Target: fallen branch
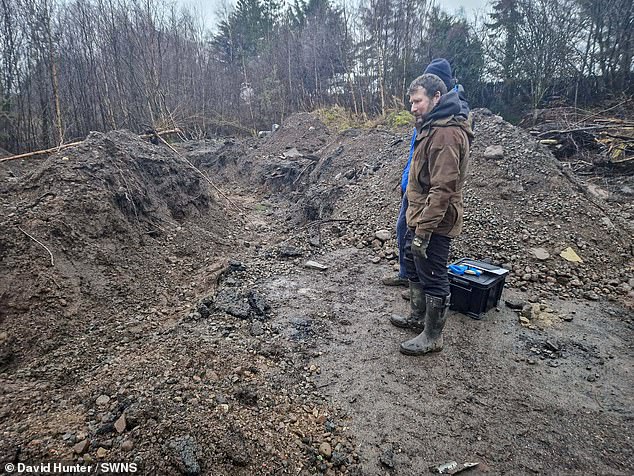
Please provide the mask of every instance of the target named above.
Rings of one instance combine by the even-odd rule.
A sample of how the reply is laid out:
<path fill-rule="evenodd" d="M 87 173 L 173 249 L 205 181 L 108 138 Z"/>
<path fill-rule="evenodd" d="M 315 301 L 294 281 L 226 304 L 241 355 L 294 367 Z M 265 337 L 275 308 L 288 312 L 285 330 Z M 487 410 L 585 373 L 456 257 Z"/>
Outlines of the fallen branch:
<path fill-rule="evenodd" d="M 619 103 L 615 105 L 601 111 L 594 113 L 575 123 L 571 126 L 569 127 L 576 127 L 581 124 L 588 121 L 593 118 L 601 115 L 609 111 L 625 104 L 630 100 L 626 100 L 624 101 Z"/>
<path fill-rule="evenodd" d="M 626 158 L 625 159 L 615 160 L 610 161 L 610 163 L 615 164 L 619 164 L 627 162 L 634 160 L 634 156 Z"/>
<path fill-rule="evenodd" d="M 51 266 L 54 266 L 54 260 L 53 255 L 49 248 L 47 247 L 42 243 L 24 230 L 20 227 L 16 227 L 27 236 L 40 245 L 49 253 L 51 261 Z"/>
<path fill-rule="evenodd" d="M 28 158 L 41 155 L 45 155 L 65 149 L 69 147 L 75 146 L 80 144 L 85 141 L 78 141 L 70 143 L 57 146 L 52 148 L 40 150 L 22 154 L 1 158 L 0 161 L 1 162 L 12 160 Z M 180 132 L 180 129 L 172 129 L 149 134 L 144 134 L 138 137 L 145 139 L 159 135 Z"/>
<path fill-rule="evenodd" d="M 66 148 L 77 145 L 82 143 L 82 141 L 75 142 L 66 144 L 52 148 L 16 155 L 15 155 L 0 159 L 0 162 L 19 159 L 28 158 L 34 156 L 41 155 L 45 155 L 50 153 L 59 151 Z"/>
<path fill-rule="evenodd" d="M 145 139 L 155 137 L 158 133 L 159 137 L 160 135 L 164 135 L 172 133 L 179 133 L 183 132 L 178 128 L 174 128 L 176 129 L 173 129 L 158 131 L 150 133 L 139 135 L 139 137 Z"/>
<path fill-rule="evenodd" d="M 316 226 L 321 226 L 322 224 L 334 222 L 345 223 L 350 223 L 354 220 L 348 219 L 325 219 L 327 220 L 322 220 L 312 221 L 302 227 L 303 228 L 309 228 L 307 227 L 318 225 Z"/>
<path fill-rule="evenodd" d="M 292 185 L 295 185 L 299 180 L 303 174 L 311 165 L 315 164 L 315 162 L 309 162 L 302 170 L 295 180 L 294 180 Z"/>
<path fill-rule="evenodd" d="M 548 135 L 564 134 L 568 134 L 578 132 L 585 132 L 595 130 L 615 129 L 625 127 L 621 124 L 618 125 L 614 124 L 610 124 L 608 125 L 603 125 L 583 127 L 574 129 L 562 130 L 550 130 L 539 133 L 536 137 L 542 137 Z M 626 128 L 629 124 L 625 126 Z"/>

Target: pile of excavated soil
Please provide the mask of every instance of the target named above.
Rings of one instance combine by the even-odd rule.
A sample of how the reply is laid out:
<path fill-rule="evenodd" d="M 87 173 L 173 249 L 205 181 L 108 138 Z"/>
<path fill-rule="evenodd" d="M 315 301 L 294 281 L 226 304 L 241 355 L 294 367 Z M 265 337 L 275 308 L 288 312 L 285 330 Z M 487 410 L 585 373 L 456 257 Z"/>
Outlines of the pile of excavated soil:
<path fill-rule="evenodd" d="M 113 132 L 106 135 L 95 133 L 80 145 L 56 154 L 27 173 L 4 183 L 0 200 L 3 210 L 3 234 L 0 238 L 0 258 L 6 271 L 0 279 L 0 306 L 7 321 L 18 319 L 23 331 L 19 339 L 12 339 L 16 355 L 52 345 L 47 338 L 70 327 L 79 332 L 90 320 L 83 317 L 106 304 L 125 305 L 149 302 L 170 289 L 165 275 L 171 266 L 167 258 L 196 255 L 197 260 L 212 259 L 223 242 L 222 229 L 216 222 L 226 220 L 226 214 L 201 177 L 182 160 L 178 161 L 158 147 L 148 144 L 128 132 Z M 207 237 L 211 245 L 205 249 L 197 242 L 188 242 L 183 226 Z M 141 290 L 136 287 L 139 282 L 147 283 Z"/>
<path fill-rule="evenodd" d="M 544 146 L 539 144 L 528 134 L 486 111 L 476 111 L 476 136 L 472 148 L 470 172 L 465 191 L 465 226 L 463 234 L 453 243 L 452 256 L 456 259 L 466 256 L 489 261 L 512 270 L 507 285 L 524 290 L 530 290 L 541 296 L 579 297 L 595 300 L 605 298 L 632 301 L 632 228 L 628 213 L 590 193 L 584 183 L 565 169 Z M 322 252 L 350 244 L 361 248 L 370 247 L 376 251 L 375 263 L 384 260 L 396 262 L 397 254 L 394 233 L 394 224 L 400 202 L 399 180 L 407 155 L 408 130 L 398 134 L 380 130 L 367 131 L 349 130 L 339 135 L 315 154 L 319 157 L 300 196 L 295 195 L 294 221 L 341 219 L 330 226 L 326 223 L 319 227 L 319 237 L 310 239 L 314 247 L 318 240 L 323 246 Z M 496 159 L 484 158 L 487 147 L 501 145 L 504 153 Z M 571 247 L 583 262 L 569 262 L 559 254 Z M 376 238 L 375 232 L 388 228 L 393 237 L 385 241 Z M 294 244 L 310 249 L 303 236 Z"/>
<path fill-rule="evenodd" d="M 269 307 L 254 289 L 239 297 L 215 292 L 247 284 L 247 266 L 229 260 L 248 226 L 238 212 L 183 159 L 162 146 L 154 146 L 123 130 L 106 134 L 93 134 L 84 142 L 39 162 L 3 163 L 5 180 L 0 187 L 1 226 L 0 247 L 0 381 L 2 386 L 0 453 L 1 462 L 72 461 L 90 465 L 100 461 L 136 463 L 145 474 L 292 474 L 321 463 L 322 457 L 310 444 L 316 435 L 327 433 L 339 466 L 354 466 L 353 450 L 332 421 L 334 412 L 312 394 L 307 379 L 313 370 L 300 371 L 311 354 L 297 341 L 275 343 L 281 336 L 262 331 Z"/>
<path fill-rule="evenodd" d="M 509 283 L 524 290 L 533 287 L 545 295 L 572 296 L 597 300 L 601 297 L 615 299 L 625 297 L 631 291 L 632 261 L 632 222 L 622 215 L 619 209 L 590 194 L 582 183 L 566 170 L 545 147 L 539 144 L 527 133 L 510 125 L 498 117 L 479 114 L 477 137 L 473 148 L 471 176 L 465 195 L 467 209 L 465 233 L 457 243 L 457 249 L 467 254 L 476 253 L 513 270 Z M 485 148 L 495 145 L 503 146 L 504 154 L 501 159 L 486 159 Z M 584 262 L 569 262 L 559 254 L 570 246 Z"/>

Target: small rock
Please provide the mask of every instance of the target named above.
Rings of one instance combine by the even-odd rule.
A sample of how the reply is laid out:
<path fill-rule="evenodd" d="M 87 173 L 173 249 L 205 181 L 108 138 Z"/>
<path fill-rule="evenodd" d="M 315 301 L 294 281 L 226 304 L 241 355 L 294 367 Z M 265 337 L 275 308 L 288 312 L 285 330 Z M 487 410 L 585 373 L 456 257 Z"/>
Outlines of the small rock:
<path fill-rule="evenodd" d="M 491 145 L 493 146 L 489 146 L 485 149 L 484 156 L 485 159 L 493 160 L 502 159 L 504 156 L 504 150 L 502 146 L 500 145 Z"/>
<path fill-rule="evenodd" d="M 262 295 L 255 290 L 251 290 L 248 294 L 248 301 L 251 307 L 258 316 L 264 316 L 270 309 L 270 305 Z"/>
<path fill-rule="evenodd" d="M 101 447 L 99 447 L 97 451 L 97 457 L 101 459 L 105 457 L 108 453 L 108 452 L 105 448 Z"/>
<path fill-rule="evenodd" d="M 103 406 L 109 403 L 110 399 L 111 398 L 107 395 L 100 395 L 96 400 L 96 404 L 99 406 Z"/>
<path fill-rule="evenodd" d="M 329 443 L 327 442 L 322 442 L 319 448 L 319 452 L 324 458 L 329 459 L 331 458 L 332 454 L 332 449 Z"/>
<path fill-rule="evenodd" d="M 265 330 L 263 325 L 259 320 L 258 322 L 257 320 L 252 322 L 250 330 L 250 334 L 253 336 L 259 336 L 264 334 Z"/>
<path fill-rule="evenodd" d="M 125 431 L 127 424 L 124 413 L 115 421 L 114 426 L 115 428 L 118 433 L 122 433 Z"/>
<path fill-rule="evenodd" d="M 390 239 L 391 237 L 391 232 L 387 230 L 380 230 L 375 232 L 375 237 L 382 242 L 384 242 Z"/>
<path fill-rule="evenodd" d="M 337 451 L 333 451 L 331 459 L 331 461 L 334 467 L 339 467 L 347 463 L 347 459 L 346 455 L 342 453 Z"/>
<path fill-rule="evenodd" d="M 622 194 L 629 195 L 634 195 L 634 189 L 626 185 L 622 187 L 621 187 L 620 191 Z"/>
<path fill-rule="evenodd" d="M 391 447 L 384 450 L 379 458 L 380 462 L 384 465 L 389 468 L 394 468 L 394 452 L 392 448 Z"/>
<path fill-rule="evenodd" d="M 309 269 L 313 269 L 323 271 L 328 269 L 328 266 L 322 264 L 316 261 L 310 260 L 306 262 L 304 266 Z"/>
<path fill-rule="evenodd" d="M 216 372 L 212 370 L 207 370 L 205 373 L 205 378 L 211 382 L 216 382 L 220 379 L 219 378 Z"/>
<path fill-rule="evenodd" d="M 534 248 L 530 250 L 534 257 L 540 260 L 545 260 L 549 258 L 550 256 L 549 252 L 546 249 L 542 248 Z"/>
<path fill-rule="evenodd" d="M 199 313 L 201 318 L 206 319 L 210 316 L 210 311 L 208 306 L 202 303 L 199 303 L 197 307 L 197 312 Z"/>
<path fill-rule="evenodd" d="M 299 249 L 292 247 L 288 246 L 290 247 L 285 247 L 280 249 L 280 255 L 283 257 L 299 257 L 303 255 L 303 252 Z"/>
<path fill-rule="evenodd" d="M 247 270 L 246 266 L 241 262 L 237 260 L 230 260 L 228 264 L 229 265 L 227 270 L 226 273 L 240 272 L 245 271 Z"/>
<path fill-rule="evenodd" d="M 197 459 L 198 445 L 196 440 L 190 435 L 185 436 L 173 439 L 167 443 L 168 448 L 170 449 L 175 458 L 181 472 L 189 476 L 196 476 L 200 474 L 201 470 Z"/>
<path fill-rule="evenodd" d="M 327 420 L 324 424 L 324 428 L 326 432 L 331 433 L 333 433 L 336 429 L 336 424 L 333 422 L 329 420 Z"/>
<path fill-rule="evenodd" d="M 127 440 L 123 442 L 121 446 L 121 450 L 125 452 L 128 452 L 132 450 L 134 446 L 133 442 L 131 440 Z"/>
<path fill-rule="evenodd" d="M 90 441 L 86 439 L 81 441 L 73 446 L 73 450 L 76 454 L 83 455 L 88 449 L 90 445 Z"/>
<path fill-rule="evenodd" d="M 381 259 L 381 258 L 377 256 L 378 257 L 375 257 L 371 258 L 371 262 L 374 264 L 376 264 L 380 263 Z"/>
<path fill-rule="evenodd" d="M 508 299 L 505 302 L 506 306 L 512 309 L 521 309 L 524 307 L 525 303 L 524 301 Z"/>
<path fill-rule="evenodd" d="M 532 312 L 533 308 L 531 304 L 525 304 L 522 309 L 520 313 L 521 317 L 526 317 L 524 318 L 530 319 L 534 316 Z"/>
<path fill-rule="evenodd" d="M 294 147 L 290 149 L 282 153 L 285 158 L 296 158 L 303 157 L 303 154 L 298 151 L 297 148 Z"/>

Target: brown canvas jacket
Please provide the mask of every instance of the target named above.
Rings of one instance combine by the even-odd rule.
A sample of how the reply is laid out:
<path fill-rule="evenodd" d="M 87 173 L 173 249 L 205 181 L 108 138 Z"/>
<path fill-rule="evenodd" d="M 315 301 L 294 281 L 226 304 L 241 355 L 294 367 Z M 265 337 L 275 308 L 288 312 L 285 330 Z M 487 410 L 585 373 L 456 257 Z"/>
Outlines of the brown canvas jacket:
<path fill-rule="evenodd" d="M 462 230 L 463 220 L 463 189 L 468 169 L 470 149 L 470 140 L 473 136 L 469 120 L 461 116 L 453 116 L 432 120 L 422 126 L 417 135 L 415 149 L 408 180 L 407 195 L 409 204 L 406 214 L 408 227 L 414 229 L 416 234 L 422 236 L 435 233 L 452 238 L 458 236 Z"/>

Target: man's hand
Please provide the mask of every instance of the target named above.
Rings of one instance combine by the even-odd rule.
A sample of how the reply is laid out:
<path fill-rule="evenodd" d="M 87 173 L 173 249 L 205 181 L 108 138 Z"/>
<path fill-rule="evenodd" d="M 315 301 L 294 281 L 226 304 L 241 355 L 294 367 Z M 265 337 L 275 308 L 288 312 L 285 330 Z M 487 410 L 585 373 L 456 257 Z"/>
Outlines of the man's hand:
<path fill-rule="evenodd" d="M 430 240 L 430 236 L 426 236 L 416 235 L 411 243 L 411 250 L 413 255 L 422 259 L 427 259 L 427 255 L 426 251 Z"/>

